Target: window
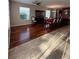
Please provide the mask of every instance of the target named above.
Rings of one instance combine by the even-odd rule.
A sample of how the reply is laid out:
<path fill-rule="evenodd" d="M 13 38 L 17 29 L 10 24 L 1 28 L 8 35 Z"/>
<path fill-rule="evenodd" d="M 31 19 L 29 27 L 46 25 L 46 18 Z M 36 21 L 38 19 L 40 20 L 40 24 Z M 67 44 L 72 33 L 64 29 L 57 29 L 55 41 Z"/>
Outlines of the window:
<path fill-rule="evenodd" d="M 21 19 L 25 20 L 29 20 L 30 18 L 30 8 L 24 7 L 20 7 L 19 11 L 20 9 L 20 15 Z"/>
<path fill-rule="evenodd" d="M 46 10 L 46 17 L 49 18 L 51 13 L 51 11 L 50 10 Z"/>

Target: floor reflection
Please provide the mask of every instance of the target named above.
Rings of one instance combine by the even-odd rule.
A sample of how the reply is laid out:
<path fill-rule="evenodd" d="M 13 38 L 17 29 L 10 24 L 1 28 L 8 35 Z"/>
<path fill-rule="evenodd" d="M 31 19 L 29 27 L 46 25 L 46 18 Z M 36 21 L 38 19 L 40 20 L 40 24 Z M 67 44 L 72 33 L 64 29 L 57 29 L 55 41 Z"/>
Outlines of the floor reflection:
<path fill-rule="evenodd" d="M 12 48 L 29 41 L 34 39 L 45 34 L 53 31 L 57 29 L 60 28 L 60 27 L 57 27 L 57 28 L 53 28 L 51 29 L 51 28 L 45 28 L 43 25 L 39 25 L 38 23 L 37 25 L 19 26 L 19 27 L 13 27 L 13 28 L 11 28 L 11 34 L 10 34 L 10 48 Z M 62 27 L 62 26 L 61 27 Z"/>
<path fill-rule="evenodd" d="M 69 55 L 70 57 L 69 52 L 69 43 L 68 46 L 67 46 L 68 45 L 64 43 L 66 43 L 63 39 L 66 35 L 66 31 L 67 33 L 69 29 L 68 26 L 67 27 L 63 27 L 66 29 L 64 31 L 63 28 L 61 28 L 51 33 L 46 34 L 37 38 L 33 40 L 28 42 L 29 43 L 25 43 L 14 48 L 9 50 L 9 59 L 62 59 L 63 54 L 65 56 L 65 58 L 65 59 L 69 59 Z M 22 39 L 23 42 L 25 38 L 26 41 L 28 38 L 29 38 L 30 32 L 31 31 L 33 31 L 31 33 L 35 34 L 33 32 L 35 32 L 30 29 L 25 29 L 27 30 L 23 30 L 22 33 L 20 31 L 20 35 L 21 33 L 23 38 Z M 66 47 L 66 45 L 68 49 L 67 50 L 63 49 Z M 67 53 L 65 53 L 65 55 L 64 54 L 65 50 Z M 23 37 L 27 35 L 28 37 Z M 38 29 L 37 32 L 39 31 Z"/>
<path fill-rule="evenodd" d="M 30 38 L 30 29 L 28 27 L 26 31 L 22 31 L 19 37 L 20 37 L 20 42 L 24 41 L 24 40 L 28 41 Z"/>

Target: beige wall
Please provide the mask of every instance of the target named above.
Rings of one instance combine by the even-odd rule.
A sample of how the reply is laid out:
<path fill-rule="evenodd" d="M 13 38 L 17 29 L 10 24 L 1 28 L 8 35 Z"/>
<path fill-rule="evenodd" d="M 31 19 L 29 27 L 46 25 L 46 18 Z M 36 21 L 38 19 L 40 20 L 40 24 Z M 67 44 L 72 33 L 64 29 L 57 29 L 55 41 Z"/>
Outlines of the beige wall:
<path fill-rule="evenodd" d="M 35 10 L 45 10 L 46 8 L 36 6 L 32 5 L 25 4 L 21 3 L 14 2 L 10 2 L 10 20 L 11 28 L 13 26 L 17 26 L 30 24 L 32 23 L 31 20 L 31 16 L 35 16 Z M 28 20 L 22 20 L 19 15 L 19 7 L 29 7 L 30 9 L 30 20 L 26 21 Z"/>

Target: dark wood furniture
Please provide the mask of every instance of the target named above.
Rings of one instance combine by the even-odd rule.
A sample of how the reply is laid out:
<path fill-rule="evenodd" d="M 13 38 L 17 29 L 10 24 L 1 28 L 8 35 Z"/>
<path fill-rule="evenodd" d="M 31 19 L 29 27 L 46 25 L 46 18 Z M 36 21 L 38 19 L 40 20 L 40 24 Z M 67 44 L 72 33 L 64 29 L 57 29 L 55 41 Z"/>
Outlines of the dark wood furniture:
<path fill-rule="evenodd" d="M 43 24 L 44 23 L 45 11 L 40 10 L 36 10 L 35 13 L 36 18 L 35 16 L 36 25 L 37 24 Z"/>

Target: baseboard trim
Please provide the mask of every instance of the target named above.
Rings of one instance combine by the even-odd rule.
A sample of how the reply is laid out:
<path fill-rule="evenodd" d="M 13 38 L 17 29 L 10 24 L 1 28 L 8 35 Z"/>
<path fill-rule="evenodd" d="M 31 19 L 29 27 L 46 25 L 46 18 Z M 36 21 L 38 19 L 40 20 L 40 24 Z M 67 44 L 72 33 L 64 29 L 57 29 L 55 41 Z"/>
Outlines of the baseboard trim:
<path fill-rule="evenodd" d="M 11 28 L 18 27 L 24 26 L 33 25 L 31 24 L 20 24 L 22 25 L 17 25 L 11 26 Z"/>

